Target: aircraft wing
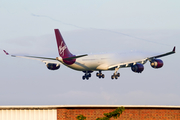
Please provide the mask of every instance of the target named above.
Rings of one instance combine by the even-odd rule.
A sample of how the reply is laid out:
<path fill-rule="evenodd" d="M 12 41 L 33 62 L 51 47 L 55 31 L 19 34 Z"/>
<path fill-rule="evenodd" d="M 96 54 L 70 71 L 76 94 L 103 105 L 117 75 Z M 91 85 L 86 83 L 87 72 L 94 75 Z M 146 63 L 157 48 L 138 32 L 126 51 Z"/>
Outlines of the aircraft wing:
<path fill-rule="evenodd" d="M 25 56 L 27 55 L 22 56 L 16 55 L 12 55 L 7 52 L 4 50 L 3 50 L 6 55 L 10 55 L 12 57 L 18 57 L 22 58 L 31 59 L 38 60 L 45 63 L 53 63 L 60 64 L 60 61 L 56 58 L 41 57 L 37 56 Z M 85 55 L 80 55 L 66 58 L 63 59 L 65 60 L 69 60 L 76 59 L 82 57 L 88 56 L 88 54 L 83 54 Z"/>
<path fill-rule="evenodd" d="M 175 52 L 176 47 L 175 46 L 171 52 L 169 52 L 159 55 L 151 57 L 150 56 L 151 60 L 153 58 L 158 58 L 166 56 L 172 54 L 176 53 Z"/>
<path fill-rule="evenodd" d="M 154 59 L 166 56 L 172 54 L 176 53 L 175 52 L 176 47 L 174 47 L 172 51 L 162 54 L 148 57 L 143 59 L 129 62 L 119 63 L 121 64 L 112 65 L 108 67 L 108 70 L 114 70 L 116 68 L 120 68 L 131 67 L 131 66 L 136 64 L 137 63 L 145 64 L 148 60 L 151 61 Z"/>
<path fill-rule="evenodd" d="M 45 57 L 31 56 L 24 56 L 26 55 L 22 56 L 16 55 L 12 55 L 7 52 L 4 50 L 3 50 L 6 55 L 8 55 L 12 57 L 16 57 L 29 59 L 38 60 L 46 64 L 47 63 L 52 63 L 59 64 L 61 63 L 57 60 L 55 59 L 57 58 L 49 58 Z"/>

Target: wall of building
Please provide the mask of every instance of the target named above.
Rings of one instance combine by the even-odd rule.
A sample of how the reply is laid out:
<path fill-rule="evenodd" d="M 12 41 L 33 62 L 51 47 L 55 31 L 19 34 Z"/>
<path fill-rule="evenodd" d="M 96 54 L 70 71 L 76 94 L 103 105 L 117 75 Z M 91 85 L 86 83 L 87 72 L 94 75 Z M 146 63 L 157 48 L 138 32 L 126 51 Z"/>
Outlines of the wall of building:
<path fill-rule="evenodd" d="M 44 109 L 46 110 L 32 109 L 2 109 L 4 110 L 0 110 L 0 120 L 57 120 L 57 111 L 56 109 L 52 110 Z"/>
<path fill-rule="evenodd" d="M 156 108 L 125 108 L 125 110 L 121 116 L 117 119 L 116 120 L 180 120 L 180 109 L 172 109 L 160 108 L 162 109 Z M 65 109 L 67 108 L 60 108 L 62 109 L 57 109 L 57 120 L 76 120 L 76 117 L 81 114 L 85 116 L 87 119 L 85 120 L 94 120 L 99 117 L 104 117 L 103 113 L 106 113 L 111 112 L 115 110 L 115 108 L 80 108 L 82 109 L 76 108 L 71 108 Z M 115 119 L 112 118 L 111 120 L 115 120 Z"/>
<path fill-rule="evenodd" d="M 86 116 L 87 120 L 95 120 L 99 117 L 104 117 L 103 113 L 108 113 L 113 111 L 118 107 L 122 107 L 119 105 L 56 105 L 52 106 L 0 106 L 0 120 L 76 120 L 76 117 L 81 114 L 85 116 Z M 123 113 L 117 120 L 180 120 L 180 106 L 151 106 L 145 105 L 147 106 L 141 105 L 122 105 L 125 107 L 125 111 Z M 112 118 L 111 120 L 116 120 Z"/>

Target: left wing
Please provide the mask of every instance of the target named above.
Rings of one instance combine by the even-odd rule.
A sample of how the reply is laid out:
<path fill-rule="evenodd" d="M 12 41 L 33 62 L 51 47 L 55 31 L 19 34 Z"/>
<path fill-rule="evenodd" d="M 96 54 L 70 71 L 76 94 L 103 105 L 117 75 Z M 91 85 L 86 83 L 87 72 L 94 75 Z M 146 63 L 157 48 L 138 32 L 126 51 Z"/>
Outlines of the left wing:
<path fill-rule="evenodd" d="M 169 52 L 159 55 L 151 57 L 150 58 L 150 59 L 163 57 L 168 55 L 173 54 L 175 53 L 176 47 L 174 46 L 173 50 L 170 52 Z"/>
<path fill-rule="evenodd" d="M 132 66 L 138 63 L 145 64 L 149 59 L 150 62 L 157 58 L 163 57 L 169 55 L 176 53 L 175 52 L 176 47 L 174 47 L 172 51 L 162 54 L 148 57 L 141 60 L 128 62 L 118 64 L 114 65 L 108 67 L 108 70 L 113 70 L 117 68 L 131 67 Z"/>

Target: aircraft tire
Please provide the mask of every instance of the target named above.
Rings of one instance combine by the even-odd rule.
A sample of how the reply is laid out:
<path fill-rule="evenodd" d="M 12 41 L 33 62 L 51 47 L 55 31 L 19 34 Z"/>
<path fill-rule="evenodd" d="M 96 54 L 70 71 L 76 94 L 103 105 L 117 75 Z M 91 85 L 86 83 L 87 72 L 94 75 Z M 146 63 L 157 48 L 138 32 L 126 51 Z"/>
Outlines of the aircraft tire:
<path fill-rule="evenodd" d="M 105 78 L 105 76 L 106 75 L 102 74 L 102 78 Z"/>
<path fill-rule="evenodd" d="M 97 71 L 96 76 L 99 77 L 99 73 Z"/>
<path fill-rule="evenodd" d="M 112 81 L 114 79 L 114 75 L 112 75 L 111 77 Z"/>
<path fill-rule="evenodd" d="M 91 74 L 89 74 L 88 77 L 91 77 Z"/>
<path fill-rule="evenodd" d="M 120 73 L 117 73 L 117 76 L 120 77 Z"/>

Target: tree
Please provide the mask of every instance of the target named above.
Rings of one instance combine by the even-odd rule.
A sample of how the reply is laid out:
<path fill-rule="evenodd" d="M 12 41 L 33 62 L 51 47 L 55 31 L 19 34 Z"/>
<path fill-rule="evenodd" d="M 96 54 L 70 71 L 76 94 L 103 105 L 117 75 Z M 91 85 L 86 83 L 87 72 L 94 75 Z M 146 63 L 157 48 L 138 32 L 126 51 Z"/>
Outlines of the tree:
<path fill-rule="evenodd" d="M 75 118 L 78 120 L 86 120 L 86 117 L 82 115 L 79 115 Z"/>
<path fill-rule="evenodd" d="M 104 113 L 104 115 L 105 117 L 95 119 L 98 120 L 110 120 L 111 117 L 112 119 L 112 117 L 116 119 L 121 115 L 124 110 L 125 112 L 125 108 L 123 107 L 118 107 L 117 109 L 113 111 L 108 113 Z M 76 117 L 77 119 L 78 120 L 86 120 L 86 117 L 82 115 L 80 115 Z"/>
<path fill-rule="evenodd" d="M 113 117 L 113 118 L 117 119 L 122 113 L 125 109 L 124 107 L 118 107 L 117 109 L 113 111 L 108 113 L 104 113 L 104 116 L 106 117 L 100 118 L 95 119 L 97 120 L 108 120 Z"/>

